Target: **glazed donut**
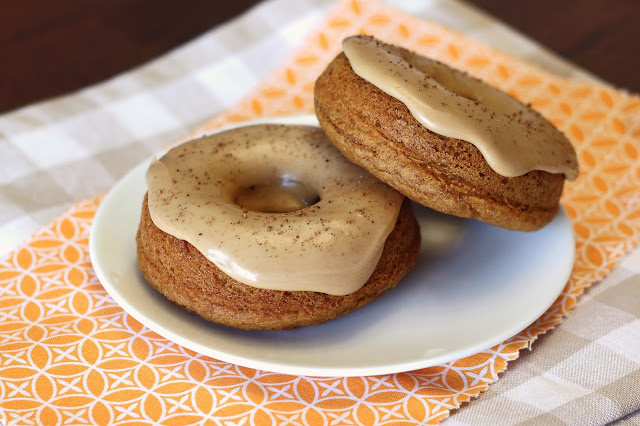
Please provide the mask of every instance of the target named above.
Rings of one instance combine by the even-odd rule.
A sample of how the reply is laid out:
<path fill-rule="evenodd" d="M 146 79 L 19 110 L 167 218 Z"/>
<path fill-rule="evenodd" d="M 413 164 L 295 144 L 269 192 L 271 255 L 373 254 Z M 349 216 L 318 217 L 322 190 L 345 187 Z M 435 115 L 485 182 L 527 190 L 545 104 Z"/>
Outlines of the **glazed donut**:
<path fill-rule="evenodd" d="M 476 219 L 512 230 L 532 231 L 541 228 L 555 216 L 565 179 L 575 179 L 579 171 L 574 149 L 564 135 L 539 114 L 510 96 L 462 72 L 399 47 L 383 43 L 367 36 L 352 36 L 343 41 L 343 52 L 335 58 L 316 81 L 314 93 L 316 115 L 327 136 L 345 156 L 416 202 L 447 214 Z"/>
<path fill-rule="evenodd" d="M 359 308 L 398 283 L 416 261 L 420 240 L 419 230 L 409 202 L 403 202 L 403 196 L 342 156 L 316 126 L 255 125 L 238 128 L 191 141 L 176 147 L 150 165 L 147 174 L 148 193 L 143 203 L 142 216 L 137 236 L 138 265 L 148 282 L 171 301 L 210 321 L 243 329 L 285 329 L 321 323 Z M 264 193 L 278 199 L 274 203 L 264 203 Z"/>

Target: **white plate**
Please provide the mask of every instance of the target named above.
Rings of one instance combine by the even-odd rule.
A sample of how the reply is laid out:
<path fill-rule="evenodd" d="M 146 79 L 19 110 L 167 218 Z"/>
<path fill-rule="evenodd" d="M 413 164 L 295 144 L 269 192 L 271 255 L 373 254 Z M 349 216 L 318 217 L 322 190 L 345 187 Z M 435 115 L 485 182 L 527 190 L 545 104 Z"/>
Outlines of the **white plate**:
<path fill-rule="evenodd" d="M 571 224 L 563 209 L 547 227 L 535 233 L 512 232 L 478 222 L 450 217 L 416 206 L 416 213 L 420 221 L 423 243 L 417 265 L 399 285 L 360 310 L 322 325 L 287 331 L 242 331 L 210 323 L 175 306 L 150 287 L 138 270 L 134 238 L 139 222 L 142 201 L 146 188 L 144 176 L 148 165 L 146 161 L 132 170 L 117 183 L 103 201 L 96 215 L 90 238 L 91 259 L 97 275 L 106 290 L 128 313 L 152 330 L 168 339 L 204 355 L 248 367 L 284 373 L 317 376 L 350 376 L 384 374 L 418 369 L 465 357 L 491 347 L 518 333 L 543 314 L 559 295 L 569 277 L 574 259 L 574 242 Z M 317 123 L 314 116 L 296 116 L 272 121 L 294 123 Z"/>

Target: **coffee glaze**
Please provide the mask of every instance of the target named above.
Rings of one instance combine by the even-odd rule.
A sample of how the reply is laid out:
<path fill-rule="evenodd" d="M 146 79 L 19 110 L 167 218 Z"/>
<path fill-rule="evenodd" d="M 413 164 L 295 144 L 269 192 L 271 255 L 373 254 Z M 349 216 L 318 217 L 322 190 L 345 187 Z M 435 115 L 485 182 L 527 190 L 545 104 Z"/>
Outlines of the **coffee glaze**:
<path fill-rule="evenodd" d="M 343 157 L 319 128 L 306 126 L 256 125 L 234 129 L 191 141 L 174 148 L 158 160 L 153 160 L 147 172 L 148 202 L 151 217 L 156 226 L 165 232 L 190 243 L 226 274 L 247 285 L 266 289 L 286 291 L 313 291 L 336 295 L 350 294 L 365 284 L 378 263 L 387 237 L 395 225 L 403 196 Z M 296 190 L 303 186 L 304 197 L 319 202 L 301 209 L 282 213 L 270 213 L 250 210 L 237 204 L 238 198 L 248 187 L 274 183 L 295 182 Z"/>
<path fill-rule="evenodd" d="M 399 47 L 383 43 L 367 36 L 352 36 L 343 40 L 343 50 L 356 74 L 405 105 L 417 121 L 433 132 L 443 136 L 464 140 L 477 147 L 491 168 L 498 174 L 508 177 L 520 176 L 534 170 L 564 174 L 569 181 L 578 177 L 578 164 L 575 151 L 565 136 L 543 117 L 514 98 L 471 76 L 441 63 L 418 55 Z"/>

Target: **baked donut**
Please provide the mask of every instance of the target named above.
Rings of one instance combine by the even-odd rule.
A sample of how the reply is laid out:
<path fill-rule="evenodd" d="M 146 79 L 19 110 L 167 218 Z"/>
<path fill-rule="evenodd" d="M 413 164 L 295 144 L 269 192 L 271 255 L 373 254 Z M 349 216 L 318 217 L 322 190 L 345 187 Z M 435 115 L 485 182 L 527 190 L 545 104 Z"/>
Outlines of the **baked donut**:
<path fill-rule="evenodd" d="M 343 40 L 343 51 L 329 65 L 316 81 L 314 93 L 316 115 L 327 136 L 345 156 L 416 202 L 444 213 L 479 220 L 512 230 L 530 231 L 540 229 L 556 215 L 565 179 L 575 179 L 579 171 L 574 149 L 564 135 L 538 113 L 510 96 L 462 72 L 399 47 L 383 43 L 367 36 L 354 36 Z"/>
<path fill-rule="evenodd" d="M 358 309 L 398 283 L 416 261 L 420 243 L 420 232 L 410 204 L 402 195 L 343 157 L 327 139 L 320 128 L 308 126 L 256 125 L 229 130 L 182 144 L 152 163 L 147 173 L 148 192 L 143 202 L 141 220 L 136 239 L 138 264 L 147 281 L 170 301 L 210 321 L 243 329 L 283 329 L 318 324 Z M 275 194 L 276 202 L 264 204 L 264 194 Z"/>

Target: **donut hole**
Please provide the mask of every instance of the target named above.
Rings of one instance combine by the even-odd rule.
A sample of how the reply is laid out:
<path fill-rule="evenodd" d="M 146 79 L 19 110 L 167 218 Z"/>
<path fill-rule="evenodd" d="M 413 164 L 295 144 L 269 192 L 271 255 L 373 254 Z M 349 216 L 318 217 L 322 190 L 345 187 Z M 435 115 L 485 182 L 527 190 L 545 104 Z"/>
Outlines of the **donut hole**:
<path fill-rule="evenodd" d="M 434 61 L 429 61 L 429 63 L 411 64 L 415 66 L 446 89 L 475 103 L 480 104 L 496 112 L 509 116 L 516 114 L 522 111 L 523 105 L 514 98 L 477 79 L 472 77 L 465 73 L 452 69 L 445 65 Z"/>
<path fill-rule="evenodd" d="M 235 192 L 234 201 L 235 204 L 251 211 L 269 213 L 285 213 L 299 210 L 313 205 L 320 201 L 319 192 L 299 180 L 288 175 L 284 175 L 269 179 L 263 179 L 251 184 L 239 186 Z"/>

